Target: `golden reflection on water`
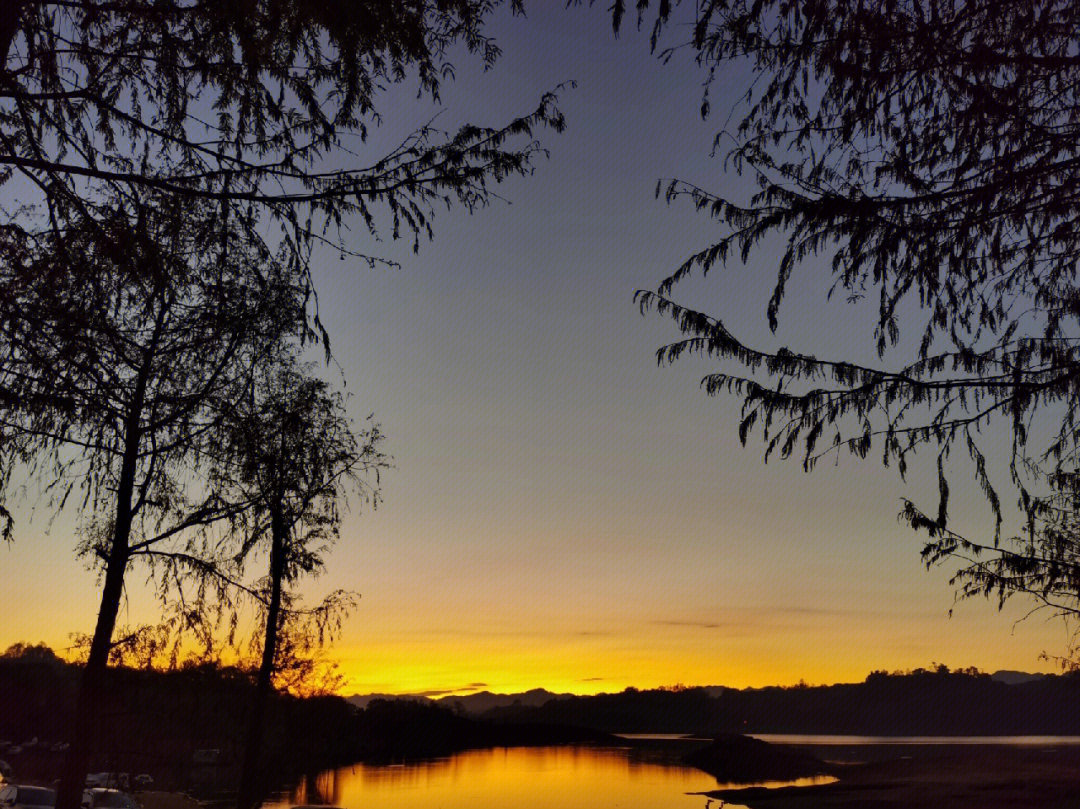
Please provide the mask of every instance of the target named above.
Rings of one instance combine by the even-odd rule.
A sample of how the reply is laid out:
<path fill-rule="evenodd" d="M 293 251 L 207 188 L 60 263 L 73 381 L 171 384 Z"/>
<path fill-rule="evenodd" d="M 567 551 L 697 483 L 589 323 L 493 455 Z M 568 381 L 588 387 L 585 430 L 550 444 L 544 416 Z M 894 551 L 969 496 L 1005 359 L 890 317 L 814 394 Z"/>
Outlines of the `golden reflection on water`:
<path fill-rule="evenodd" d="M 503 748 L 462 752 L 447 759 L 393 766 L 356 765 L 320 774 L 297 786 L 288 801 L 273 805 L 273 809 L 295 804 L 327 804 L 352 809 L 582 809 L 704 809 L 705 796 L 685 794 L 717 789 L 716 779 L 696 769 L 644 761 L 633 752 L 620 748 L 565 747 Z"/>
<path fill-rule="evenodd" d="M 717 784 L 713 789 L 720 790 L 742 789 L 754 787 L 760 787 L 772 789 L 784 787 L 798 787 L 819 786 L 837 782 L 840 779 L 830 775 L 817 775 L 788 780 L 773 780 L 754 782 L 729 782 Z M 728 803 L 728 807 L 733 806 Z"/>

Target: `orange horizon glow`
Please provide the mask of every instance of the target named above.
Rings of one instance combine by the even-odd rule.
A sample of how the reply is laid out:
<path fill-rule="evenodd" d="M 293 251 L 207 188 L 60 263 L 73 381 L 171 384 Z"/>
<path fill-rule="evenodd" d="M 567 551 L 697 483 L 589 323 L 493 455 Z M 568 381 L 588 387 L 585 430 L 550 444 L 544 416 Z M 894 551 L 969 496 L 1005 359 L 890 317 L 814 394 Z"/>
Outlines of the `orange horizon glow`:
<path fill-rule="evenodd" d="M 994 626 L 1006 626 L 998 612 L 984 610 L 961 621 L 944 619 L 935 626 L 936 639 L 924 633 L 923 642 L 905 642 L 882 643 L 881 627 L 866 625 L 803 627 L 801 631 L 781 630 L 771 641 L 743 632 L 709 640 L 710 631 L 692 627 L 666 628 L 660 633 L 569 633 L 537 643 L 524 626 L 519 635 L 482 634 L 463 645 L 451 637 L 441 642 L 426 634 L 411 638 L 406 629 L 381 633 L 367 645 L 357 643 L 351 623 L 342 641 L 325 650 L 324 657 L 341 678 L 340 695 L 367 694 L 443 696 L 463 696 L 484 691 L 503 694 L 521 693 L 535 689 L 581 695 L 675 687 L 724 686 L 736 689 L 862 682 L 872 670 L 903 671 L 943 664 L 954 670 L 973 666 L 987 673 L 1002 669 L 1049 673 L 1061 670 L 1053 660 L 1039 658 L 1038 644 L 1045 647 L 1060 637 L 1060 627 L 1036 626 L 1044 632 L 989 634 Z M 70 649 L 60 637 L 40 639 L 61 656 L 71 660 Z M 3 627 L 0 649 L 17 642 L 40 642 L 10 635 L 11 627 Z M 838 654 L 819 653 L 831 644 Z M 952 650 L 946 655 L 934 652 L 935 648 Z M 987 632 L 991 642 L 979 638 Z"/>
<path fill-rule="evenodd" d="M 632 584 L 643 595 L 635 600 L 575 583 L 572 602 L 564 596 L 571 584 L 564 575 L 554 587 L 545 582 L 546 559 L 532 556 L 519 573 L 504 573 L 485 589 L 484 580 L 459 589 L 453 576 L 444 576 L 438 584 L 406 590 L 414 572 L 390 555 L 368 571 L 371 585 L 336 641 L 324 651 L 343 679 L 338 694 L 461 695 L 478 692 L 520 693 L 541 687 L 554 693 L 589 694 L 699 685 L 746 688 L 862 682 L 872 670 L 910 670 L 942 663 L 953 669 L 975 667 L 988 673 L 1001 669 L 1042 672 L 1059 671 L 1055 662 L 1039 656 L 1067 648 L 1068 630 L 1059 620 L 1023 619 L 1024 603 L 1007 604 L 1002 613 L 981 600 L 958 605 L 950 619 L 948 589 L 920 570 L 894 587 L 879 587 L 873 599 L 840 591 L 827 602 L 786 585 L 784 600 L 763 601 L 756 580 L 745 575 L 720 580 L 711 590 L 691 586 L 686 574 L 667 582 L 661 564 L 642 565 L 651 585 Z M 68 574 L 71 584 L 46 603 L 33 597 L 48 588 L 52 569 L 31 564 L 36 544 L 16 542 L 5 554 L 27 571 L 7 588 L 4 595 L 22 606 L 16 623 L 9 618 L 0 628 L 0 650 L 16 642 L 43 642 L 68 657 L 69 635 L 57 627 L 89 632 L 100 596 L 92 576 Z M 133 575 L 122 622 L 130 626 L 154 620 L 158 607 Z M 351 585 L 347 565 L 336 579 L 320 583 L 325 589 Z M 435 559 L 444 572 L 453 564 Z"/>

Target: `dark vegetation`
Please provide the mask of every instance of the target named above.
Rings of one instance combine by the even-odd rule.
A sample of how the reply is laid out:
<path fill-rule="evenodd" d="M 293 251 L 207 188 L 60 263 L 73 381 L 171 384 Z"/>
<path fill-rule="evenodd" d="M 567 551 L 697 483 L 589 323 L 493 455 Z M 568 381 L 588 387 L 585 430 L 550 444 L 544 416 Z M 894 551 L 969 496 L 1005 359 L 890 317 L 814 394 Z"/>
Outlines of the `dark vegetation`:
<path fill-rule="evenodd" d="M 469 749 L 552 744 L 629 744 L 608 733 L 684 733 L 713 737 L 713 742 L 692 749 L 684 761 L 726 781 L 798 778 L 828 771 L 810 752 L 761 743 L 738 733 L 785 733 L 889 735 L 1080 734 L 1080 675 L 1073 673 L 1008 684 L 972 669 L 954 671 L 941 667 L 896 673 L 872 672 L 863 683 L 736 690 L 720 687 L 635 690 L 586 697 L 561 695 L 541 705 L 512 704 L 469 715 L 459 708 L 417 699 L 373 699 L 362 709 L 335 695 L 299 697 L 276 689 L 267 700 L 259 776 L 265 786 L 279 785 L 307 773 L 360 761 L 379 763 L 438 757 Z M 189 664 L 170 671 L 118 666 L 109 669 L 107 695 L 90 740 L 90 770 L 152 774 L 159 788 L 186 790 L 199 797 L 223 797 L 235 789 L 244 752 L 244 735 L 257 682 L 256 671 L 205 664 Z M 59 773 L 63 757 L 56 745 L 70 738 L 80 670 L 43 646 L 17 646 L 0 655 L 0 738 L 16 744 L 39 740 L 16 755 L 0 751 L 22 778 L 50 781 Z"/>
<path fill-rule="evenodd" d="M 1052 676 L 1011 685 L 971 669 L 954 671 L 942 667 L 901 673 L 873 672 L 863 683 L 736 690 L 719 687 L 646 690 L 627 689 L 621 693 L 553 698 L 541 706 L 511 705 L 472 715 L 427 701 L 375 699 L 362 710 L 338 696 L 299 697 L 273 691 L 266 716 L 264 770 L 282 775 L 359 761 L 380 762 L 445 755 L 465 749 L 495 746 L 605 742 L 607 733 L 642 732 L 718 735 L 734 733 L 828 733 L 885 735 L 1080 734 L 1080 674 Z M 108 719 L 93 729 L 91 770 L 148 771 L 166 786 L 190 786 L 194 780 L 213 781 L 192 762 L 195 750 L 220 749 L 219 776 L 236 772 L 255 681 L 254 672 L 211 665 L 190 665 L 169 672 L 114 666 L 101 715 Z M 34 738 L 51 743 L 67 740 L 79 677 L 79 666 L 59 659 L 46 646 L 16 647 L 0 656 L 0 738 L 19 743 Z M 22 772 L 48 776 L 62 756 L 41 751 L 42 744 L 17 756 L 4 755 Z"/>
<path fill-rule="evenodd" d="M 243 753 L 245 729 L 256 685 L 255 672 L 212 665 L 189 665 L 170 672 L 114 666 L 108 671 L 107 695 L 90 738 L 90 771 L 150 772 L 159 787 L 191 790 L 198 795 L 234 790 Z M 405 701 L 376 700 L 361 710 L 337 696 L 298 697 L 275 690 L 267 700 L 260 763 L 261 775 L 280 782 L 302 773 L 359 761 L 383 762 L 434 757 L 479 747 L 600 742 L 607 735 L 583 729 L 525 722 L 510 725 L 462 716 L 441 706 Z M 14 648 L 0 656 L 0 738 L 18 744 L 37 738 L 39 743 L 15 755 L 0 751 L 22 777 L 51 781 L 58 774 L 63 755 L 51 748 L 70 737 L 80 673 L 79 666 L 61 660 L 44 646 Z M 196 751 L 219 751 L 210 761 L 199 763 Z"/>
<path fill-rule="evenodd" d="M 632 688 L 620 693 L 552 700 L 540 707 L 510 707 L 494 709 L 481 715 L 485 719 L 507 722 L 571 723 L 608 732 L 692 733 L 711 736 L 728 733 L 787 733 L 888 735 L 1003 735 L 1080 733 L 1080 675 L 1066 674 L 1009 686 L 975 670 L 952 671 L 940 668 L 901 673 L 872 672 L 862 683 L 821 686 L 772 687 L 758 689 L 694 688 L 640 691 Z"/>
<path fill-rule="evenodd" d="M 610 737 L 605 733 L 588 730 L 573 723 L 555 724 L 543 721 L 503 723 L 463 716 L 438 705 L 410 700 L 388 700 L 378 699 L 356 713 L 359 736 L 356 750 L 362 760 L 379 762 L 411 757 L 435 757 L 467 749 L 497 746 L 518 746 L 610 742 Z"/>
<path fill-rule="evenodd" d="M 708 87 L 735 67 L 753 71 L 743 99 L 716 135 L 718 176 L 666 182 L 665 199 L 690 205 L 702 216 L 703 238 L 655 288 L 638 292 L 640 308 L 671 318 L 680 335 L 657 352 L 662 365 L 696 354 L 716 363 L 700 383 L 707 393 L 741 402 L 740 440 L 760 443 L 766 456 L 800 460 L 806 469 L 846 452 L 894 464 L 901 474 L 915 462 L 938 475 L 938 502 L 904 502 L 900 516 L 925 535 L 925 563 L 952 566 L 959 597 L 1021 598 L 1064 617 L 1080 614 L 1080 429 L 1080 349 L 1075 338 L 1080 313 L 1076 273 L 1080 255 L 1077 197 L 1080 5 L 1065 0 L 717 0 L 696 5 L 690 46 L 708 77 L 701 112 L 709 116 Z M 753 337 L 733 318 L 746 301 L 715 309 L 682 283 L 689 277 L 734 272 L 750 258 L 770 261 L 776 242 L 786 245 L 775 266 L 775 287 L 761 318 L 775 336 Z M 837 328 L 871 328 L 876 357 L 851 338 L 845 351 L 822 356 L 810 335 L 778 332 L 787 309 L 813 315 L 829 298 L 852 305 Z M 971 478 L 979 484 L 994 520 L 989 531 L 953 519 L 949 490 Z M 732 170 L 756 185 L 756 194 L 728 196 L 720 176 Z M 640 0 L 637 19 L 652 5 L 661 28 L 677 2 Z M 815 293 L 786 297 L 801 277 Z"/>
<path fill-rule="evenodd" d="M 90 741 L 90 771 L 149 772 L 162 787 L 214 785 L 229 772 L 234 776 L 255 681 L 251 674 L 240 669 L 207 665 L 193 665 L 169 672 L 110 667 L 100 721 L 92 730 Z M 20 776 L 50 780 L 58 774 L 62 756 L 44 748 L 71 738 L 73 712 L 79 684 L 80 666 L 63 661 L 39 646 L 33 655 L 0 657 L 0 736 L 17 744 L 36 737 L 40 744 L 17 755 L 4 754 Z M 278 692 L 270 699 L 265 722 L 269 739 L 264 747 L 266 767 L 285 773 L 312 766 L 351 761 L 351 746 L 358 733 L 354 714 L 339 697 L 327 696 L 300 698 Z M 192 758 L 197 750 L 220 750 L 214 761 L 200 766 Z"/>

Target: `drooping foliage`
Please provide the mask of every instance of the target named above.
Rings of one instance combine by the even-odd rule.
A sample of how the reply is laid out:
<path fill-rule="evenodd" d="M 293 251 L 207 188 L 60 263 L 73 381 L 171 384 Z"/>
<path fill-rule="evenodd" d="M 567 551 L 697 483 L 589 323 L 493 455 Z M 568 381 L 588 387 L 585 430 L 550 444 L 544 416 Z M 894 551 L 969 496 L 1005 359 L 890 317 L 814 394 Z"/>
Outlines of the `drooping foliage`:
<path fill-rule="evenodd" d="M 0 382 L 1 457 L 5 468 L 28 464 L 22 471 L 56 495 L 54 506 L 61 508 L 73 492 L 80 496 L 82 541 L 79 550 L 101 575 L 100 605 L 89 646 L 71 742 L 58 799 L 60 806 L 77 806 L 89 756 L 89 740 L 106 685 L 105 678 L 127 574 L 138 560 L 166 569 L 180 559 L 208 570 L 214 565 L 205 553 L 217 527 L 236 522 L 247 507 L 202 484 L 201 470 L 220 453 L 219 436 L 224 419 L 255 373 L 282 340 L 306 334 L 307 323 L 303 277 L 251 236 L 251 225 L 213 202 L 153 196 L 128 207 L 120 200 L 107 218 L 85 217 L 77 209 L 34 237 L 15 259 L 0 266 L 0 287 L 6 297 Z"/>
<path fill-rule="evenodd" d="M 1033 501 L 1028 531 L 997 544 L 970 538 L 944 527 L 918 510 L 911 501 L 905 501 L 903 516 L 915 527 L 926 531 L 931 538 L 922 551 L 928 565 L 961 563 L 951 580 L 961 598 L 979 597 L 994 598 L 1000 606 L 1014 596 L 1023 596 L 1035 605 L 1035 610 L 1048 610 L 1073 624 L 1080 615 L 1080 481 L 1076 472 L 1058 472 L 1049 480 L 1049 493 Z M 1080 669 L 1080 647 L 1075 631 L 1064 654 L 1052 655 L 1066 670 Z"/>
<path fill-rule="evenodd" d="M 379 447 L 381 436 L 377 424 L 356 434 L 345 414 L 342 399 L 287 352 L 277 362 L 264 364 L 253 378 L 248 394 L 238 401 L 225 429 L 223 461 L 214 474 L 215 484 L 236 501 L 253 504 L 247 513 L 247 531 L 237 559 L 242 560 L 261 550 L 268 563 L 259 591 L 263 630 L 255 646 L 261 659 L 250 715 L 237 800 L 238 809 L 258 806 L 264 773 L 260 765 L 264 715 L 276 674 L 286 674 L 289 662 L 306 658 L 324 642 L 327 632 L 333 633 L 357 596 L 337 590 L 311 610 L 302 609 L 295 590 L 298 579 L 324 571 L 326 554 L 338 536 L 343 499 L 350 489 L 371 500 L 377 497 L 378 472 L 387 462 Z"/>
<path fill-rule="evenodd" d="M 874 450 L 903 471 L 919 446 L 936 455 L 941 497 L 937 509 L 924 512 L 909 503 L 904 513 L 912 523 L 933 533 L 925 556 L 931 563 L 952 558 L 960 548 L 948 534 L 949 450 L 960 447 L 997 518 L 994 538 L 986 543 L 997 562 L 967 568 L 978 590 L 1035 592 L 1042 586 L 1009 563 L 1017 558 L 998 547 L 1004 506 L 983 434 L 993 430 L 1009 435 L 1009 470 L 1029 543 L 1036 541 L 1047 510 L 1062 505 L 1055 482 L 1076 469 L 1080 438 L 1076 421 L 1080 404 L 1080 287 L 1077 283 L 1080 151 L 1080 6 L 1063 0 L 716 0 L 699 5 L 690 43 L 715 88 L 730 65 L 750 65 L 754 78 L 731 125 L 715 138 L 725 166 L 755 179 L 756 193 L 741 201 L 708 192 L 702 182 L 668 181 L 659 189 L 668 202 L 687 200 L 715 224 L 718 236 L 691 255 L 653 290 L 637 293 L 640 307 L 671 317 L 684 336 L 658 351 L 662 364 L 690 353 L 717 358 L 723 367 L 702 379 L 705 391 L 742 399 L 741 440 L 761 431 L 768 454 L 801 455 L 805 466 L 844 447 L 862 457 Z M 815 357 L 806 346 L 749 345 L 726 322 L 678 298 L 680 281 L 747 257 L 769 243 L 784 243 L 765 317 L 775 332 L 792 273 L 806 272 L 821 293 L 876 303 L 876 361 Z M 1060 554 L 1046 546 L 1046 558 L 1026 556 L 1022 566 L 1058 564 Z M 1054 589 L 1070 579 L 1051 567 L 1042 569 Z M 669 4 L 653 5 L 659 26 L 672 19 Z"/>
<path fill-rule="evenodd" d="M 437 103 L 441 83 L 453 75 L 452 59 L 468 55 L 490 67 L 499 53 L 484 24 L 500 5 L 520 12 L 519 0 L 330 0 L 243 0 L 223 3 L 194 0 L 11 0 L 0 19 L 0 193 L 0 485 L 22 464 L 62 502 L 79 490 L 85 513 L 82 549 L 103 574 L 101 607 L 88 654 L 73 744 L 57 806 L 75 809 L 85 771 L 87 729 L 103 685 L 127 570 L 137 558 L 151 563 L 165 592 L 193 573 L 200 586 L 234 586 L 215 525 L 235 525 L 251 504 L 227 499 L 198 476 L 228 445 L 217 428 L 268 348 L 286 338 L 325 336 L 311 307 L 310 252 L 319 241 L 374 262 L 367 250 L 345 239 L 350 225 L 369 235 L 419 239 L 431 235 L 431 214 L 445 203 L 474 208 L 490 200 L 492 183 L 528 172 L 542 150 L 534 135 L 541 129 L 564 127 L 554 93 L 545 94 L 530 114 L 492 126 L 468 124 L 444 133 L 429 122 L 395 122 L 395 131 L 412 131 L 395 146 L 368 147 L 368 139 L 383 120 L 388 95 L 411 91 Z M 153 658 L 163 638 L 152 628 L 125 633 L 119 640 Z M 178 626 L 196 626 L 205 591 L 197 591 L 194 603 L 172 605 Z"/>
<path fill-rule="evenodd" d="M 284 241 L 301 256 L 313 241 L 329 238 L 339 248 L 362 253 L 325 228 L 351 223 L 415 238 L 429 233 L 433 207 L 453 200 L 471 208 L 490 199 L 489 184 L 528 171 L 540 148 L 532 136 L 536 128 L 564 126 L 553 95 L 546 95 L 532 113 L 498 126 L 465 125 L 452 134 L 419 122 L 411 135 L 382 154 L 364 146 L 371 131 L 381 123 L 386 92 L 399 87 L 438 101 L 441 82 L 453 75 L 452 56 L 468 53 L 490 67 L 500 52 L 483 27 L 500 0 L 329 0 L 244 0 L 226 3 L 160 0 L 11 0 L 0 25 L 0 185 L 18 201 L 8 204 L 4 224 L 25 227 L 28 203 L 44 216 L 57 208 L 77 207 L 88 213 L 99 199 L 149 189 L 181 199 L 206 199 L 254 205 L 263 215 L 284 225 Z M 520 0 L 504 3 L 519 12 Z"/>

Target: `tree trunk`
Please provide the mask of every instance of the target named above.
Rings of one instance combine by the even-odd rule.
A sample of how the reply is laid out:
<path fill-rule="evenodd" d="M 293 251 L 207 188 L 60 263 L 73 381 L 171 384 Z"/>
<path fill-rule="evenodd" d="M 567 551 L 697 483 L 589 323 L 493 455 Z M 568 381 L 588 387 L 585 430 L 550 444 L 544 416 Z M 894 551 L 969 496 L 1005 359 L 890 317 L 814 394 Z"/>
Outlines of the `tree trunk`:
<path fill-rule="evenodd" d="M 91 753 L 91 737 L 104 719 L 99 711 L 104 697 L 109 654 L 123 590 L 125 572 L 129 557 L 130 533 L 134 517 L 133 502 L 140 444 L 142 437 L 140 424 L 150 370 L 150 351 L 147 356 L 136 381 L 130 410 L 125 419 L 124 432 L 124 449 L 116 496 L 116 509 L 112 543 L 109 550 L 99 611 L 88 659 L 82 673 L 72 728 L 73 734 L 65 760 L 57 796 L 56 809 L 80 809 L 82 796 Z"/>
<path fill-rule="evenodd" d="M 261 756 L 264 718 L 271 691 L 281 607 L 282 589 L 285 566 L 286 529 L 284 520 L 278 512 L 271 517 L 270 596 L 267 612 L 263 653 L 250 711 L 241 776 L 237 799 L 237 809 L 255 809 L 260 803 L 265 786 L 261 781 Z"/>
<path fill-rule="evenodd" d="M 124 576 L 128 559 L 128 549 L 132 519 L 131 508 L 131 497 L 133 489 L 134 467 L 133 462 L 130 476 L 122 478 L 118 493 L 118 508 L 113 540 L 106 568 L 105 579 L 97 621 L 87 662 L 83 669 L 76 703 L 72 737 L 66 758 L 57 797 L 56 809 L 79 809 L 91 752 L 91 740 L 102 719 L 99 709 L 106 694 L 105 684 L 111 641 L 123 593 Z"/>

